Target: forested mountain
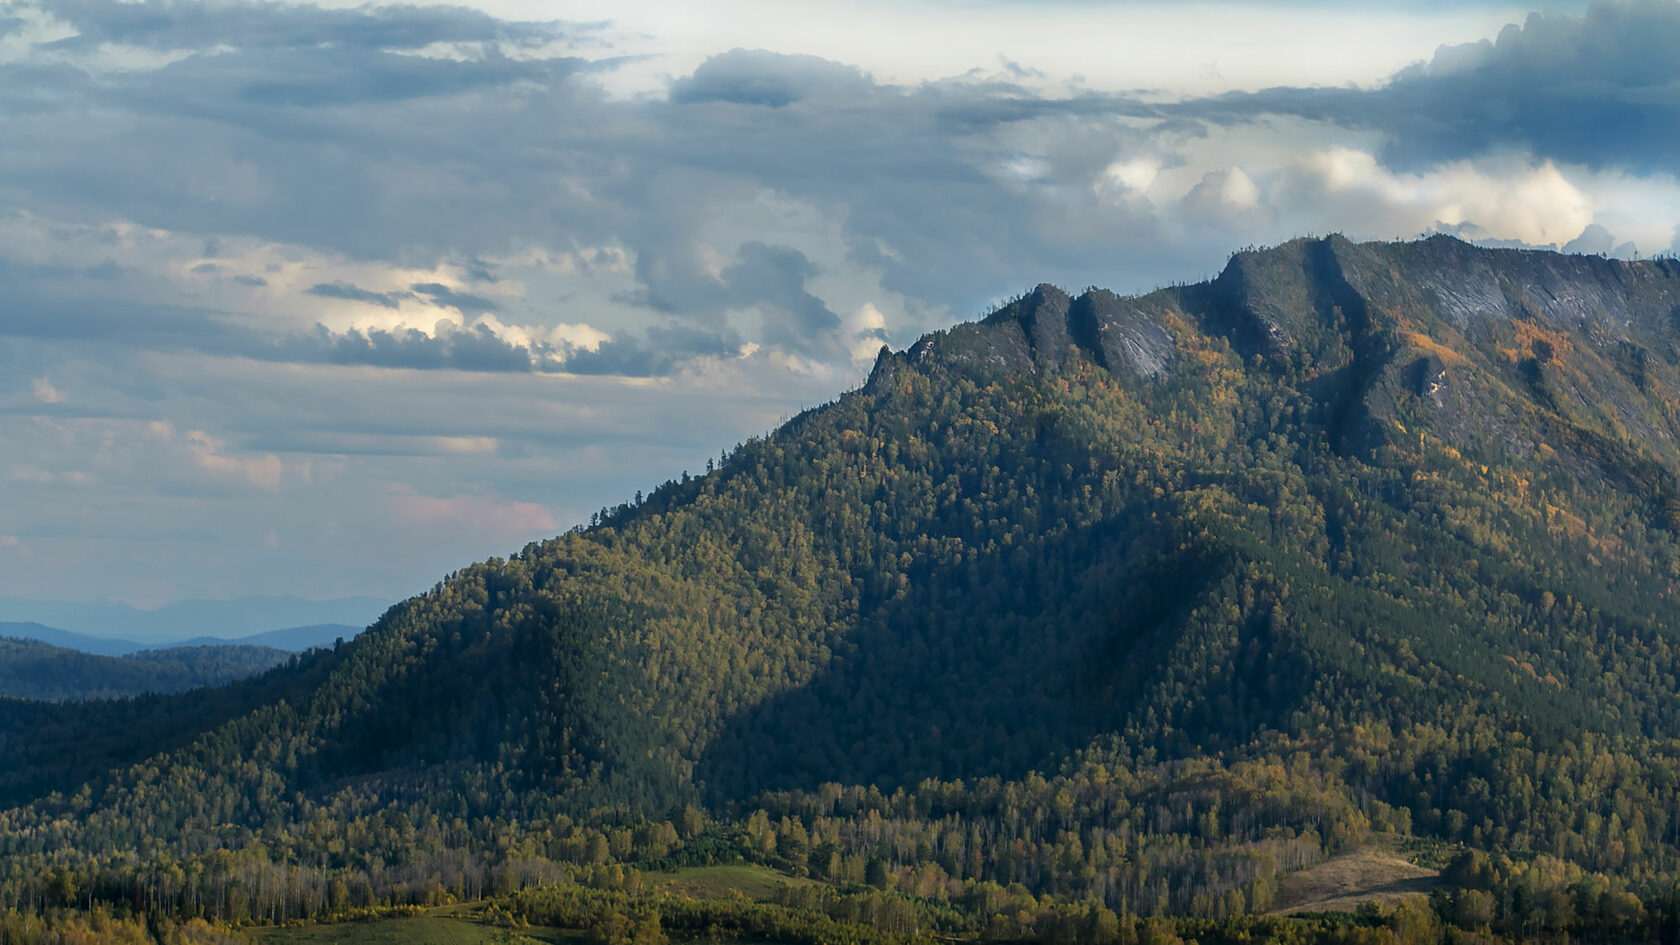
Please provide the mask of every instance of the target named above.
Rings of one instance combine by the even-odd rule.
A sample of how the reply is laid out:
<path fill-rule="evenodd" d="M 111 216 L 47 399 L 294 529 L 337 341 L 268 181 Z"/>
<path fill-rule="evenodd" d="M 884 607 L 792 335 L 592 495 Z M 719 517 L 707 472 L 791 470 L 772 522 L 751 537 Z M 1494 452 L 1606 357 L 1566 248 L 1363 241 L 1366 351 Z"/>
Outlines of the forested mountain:
<path fill-rule="evenodd" d="M 167 645 L 171 647 L 240 645 L 271 648 L 291 652 L 299 652 L 318 647 L 332 647 L 340 640 L 350 640 L 360 633 L 363 627 L 338 623 L 325 623 L 275 629 L 233 639 L 209 636 L 192 638 Z"/>
<path fill-rule="evenodd" d="M 140 651 L 121 657 L 89 654 L 55 646 L 33 639 L 0 636 L 0 696 L 48 701 L 110 699 L 154 693 L 171 693 L 202 686 L 214 686 L 262 672 L 288 659 L 288 652 L 268 647 L 237 645 L 199 645 Z"/>
<path fill-rule="evenodd" d="M 208 637 L 239 642 L 255 634 L 327 624 L 363 628 L 389 606 L 389 601 L 371 597 L 352 597 L 318 600 L 269 595 L 225 600 L 187 599 L 148 610 L 109 600 L 74 602 L 0 596 L 0 613 L 7 621 L 31 622 L 87 636 L 127 638 L 146 646 L 179 645 L 185 641 Z"/>
<path fill-rule="evenodd" d="M 1477 248 L 1449 238 L 1360 246 L 1334 236 L 1236 255 L 1218 279 L 1134 298 L 1040 287 L 988 316 L 882 355 L 865 385 L 572 532 L 454 573 L 344 645 L 216 692 L 143 700 L 126 709 L 0 704 L 0 852 L 16 863 L 54 863 L 92 901 L 112 857 L 191 866 L 202 885 L 266 878 L 268 919 L 328 911 L 327 876 L 347 876 L 356 902 L 418 901 L 426 884 L 464 896 L 552 867 L 704 860 L 724 849 L 839 885 L 908 891 L 922 904 L 952 902 L 997 938 L 1047 936 L 1053 901 L 1125 915 L 1226 916 L 1269 909 L 1279 875 L 1384 834 L 1464 850 L 1440 913 L 1522 934 L 1547 929 L 1642 935 L 1673 916 L 1680 865 L 1680 544 L 1680 264 Z M 162 908 L 231 915 L 184 878 L 146 886 Z M 51 750 L 67 730 L 101 732 L 71 758 Z M 209 841 L 255 855 L 206 860 Z"/>
<path fill-rule="evenodd" d="M 0 636 L 23 640 L 32 640 L 62 649 L 103 656 L 122 656 L 145 648 L 144 644 L 132 640 L 98 637 L 74 633 L 32 622 L 0 622 Z"/>
<path fill-rule="evenodd" d="M 299 652 L 316 647 L 332 647 L 338 639 L 348 640 L 357 635 L 363 627 L 344 624 L 316 624 L 271 630 L 237 638 L 205 636 L 148 644 L 128 639 L 105 637 L 68 631 L 31 622 L 0 622 L 0 637 L 35 640 L 55 647 L 104 656 L 124 656 L 148 649 L 169 649 L 183 647 L 249 646 Z"/>

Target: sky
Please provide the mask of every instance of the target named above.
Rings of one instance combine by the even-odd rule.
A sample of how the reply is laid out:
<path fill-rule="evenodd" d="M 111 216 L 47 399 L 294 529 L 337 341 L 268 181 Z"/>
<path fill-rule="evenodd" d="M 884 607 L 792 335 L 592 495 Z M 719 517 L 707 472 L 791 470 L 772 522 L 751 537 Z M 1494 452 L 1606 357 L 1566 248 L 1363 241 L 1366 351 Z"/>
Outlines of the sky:
<path fill-rule="evenodd" d="M 878 349 L 975 316 L 1041 282 L 1133 292 L 1214 276 L 1233 250 L 1316 233 L 1385 240 L 1443 232 L 1483 242 L 1631 255 L 1680 252 L 1680 2 L 1496 3 L 859 2 L 829 4 L 494 0 L 464 6 L 0 0 L 0 598 L 121 601 L 141 607 L 258 594 L 403 598 L 468 563 L 556 534 L 862 382 Z"/>

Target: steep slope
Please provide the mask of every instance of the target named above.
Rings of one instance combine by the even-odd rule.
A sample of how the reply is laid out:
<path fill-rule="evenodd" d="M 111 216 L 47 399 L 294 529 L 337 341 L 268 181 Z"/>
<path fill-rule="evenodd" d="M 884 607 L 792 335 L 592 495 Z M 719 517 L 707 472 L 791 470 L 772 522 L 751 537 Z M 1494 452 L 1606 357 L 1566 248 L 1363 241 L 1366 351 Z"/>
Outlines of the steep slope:
<path fill-rule="evenodd" d="M 205 686 L 214 686 L 260 673 L 286 660 L 288 653 L 270 647 L 233 645 L 176 647 L 158 650 L 146 650 L 120 657 L 95 655 L 53 646 L 38 640 L 0 637 L 0 696 L 51 701 L 121 698 L 152 693 L 170 693 Z"/>
<path fill-rule="evenodd" d="M 344 822 L 399 810 L 448 818 L 607 824 L 701 804 L 722 812 L 756 804 L 803 823 L 872 812 L 903 844 L 859 828 L 790 862 L 818 872 L 855 855 L 909 871 L 934 862 L 945 874 L 1180 910 L 1233 893 L 1257 909 L 1267 877 L 1386 828 L 1563 857 L 1587 867 L 1666 877 L 1676 866 L 1680 651 L 1675 617 L 1680 391 L 1680 264 L 1478 249 L 1453 240 L 1356 245 L 1334 236 L 1236 256 L 1217 280 L 1135 298 L 1041 287 L 989 316 L 882 355 L 865 387 L 733 451 L 715 473 L 662 487 L 601 523 L 465 569 L 392 610 L 360 637 L 195 708 L 155 757 L 92 754 L 71 767 L 44 766 L 43 715 L 0 704 L 5 757 L 36 759 L 27 778 L 0 776 L 13 850 L 121 849 L 192 836 L 271 836 L 324 816 Z M 70 795 L 102 760 L 118 769 Z M 973 857 L 943 853 L 959 833 Z"/>

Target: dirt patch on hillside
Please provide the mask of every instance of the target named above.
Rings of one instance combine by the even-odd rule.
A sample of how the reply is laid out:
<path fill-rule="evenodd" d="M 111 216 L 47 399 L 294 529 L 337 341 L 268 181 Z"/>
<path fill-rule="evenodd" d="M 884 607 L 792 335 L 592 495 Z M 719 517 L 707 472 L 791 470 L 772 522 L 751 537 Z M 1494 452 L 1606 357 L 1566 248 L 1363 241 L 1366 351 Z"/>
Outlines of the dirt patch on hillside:
<path fill-rule="evenodd" d="M 1428 893 L 1437 884 L 1439 872 L 1415 865 L 1388 849 L 1373 847 L 1335 857 L 1316 866 L 1280 878 L 1273 914 L 1280 915 L 1299 912 L 1352 911 L 1361 903 L 1374 901 L 1387 907 L 1410 897 Z"/>

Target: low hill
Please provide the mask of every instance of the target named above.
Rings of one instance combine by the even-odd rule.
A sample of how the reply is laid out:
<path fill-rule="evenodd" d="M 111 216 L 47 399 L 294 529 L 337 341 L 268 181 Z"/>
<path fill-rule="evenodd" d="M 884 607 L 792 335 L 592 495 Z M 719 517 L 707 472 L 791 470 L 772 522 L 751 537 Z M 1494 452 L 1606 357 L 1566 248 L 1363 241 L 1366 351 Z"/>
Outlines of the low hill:
<path fill-rule="evenodd" d="M 47 644 L 38 640 L 0 637 L 0 697 L 50 701 L 114 699 L 218 685 L 265 671 L 285 661 L 289 654 L 277 648 L 254 646 L 191 646 L 142 651 L 121 657 L 88 654 Z"/>
<path fill-rule="evenodd" d="M 146 647 L 137 641 L 116 638 L 108 638 L 76 633 L 32 622 L 0 622 L 0 636 L 20 640 L 32 640 L 54 647 L 94 655 L 115 657 L 133 653 Z"/>

